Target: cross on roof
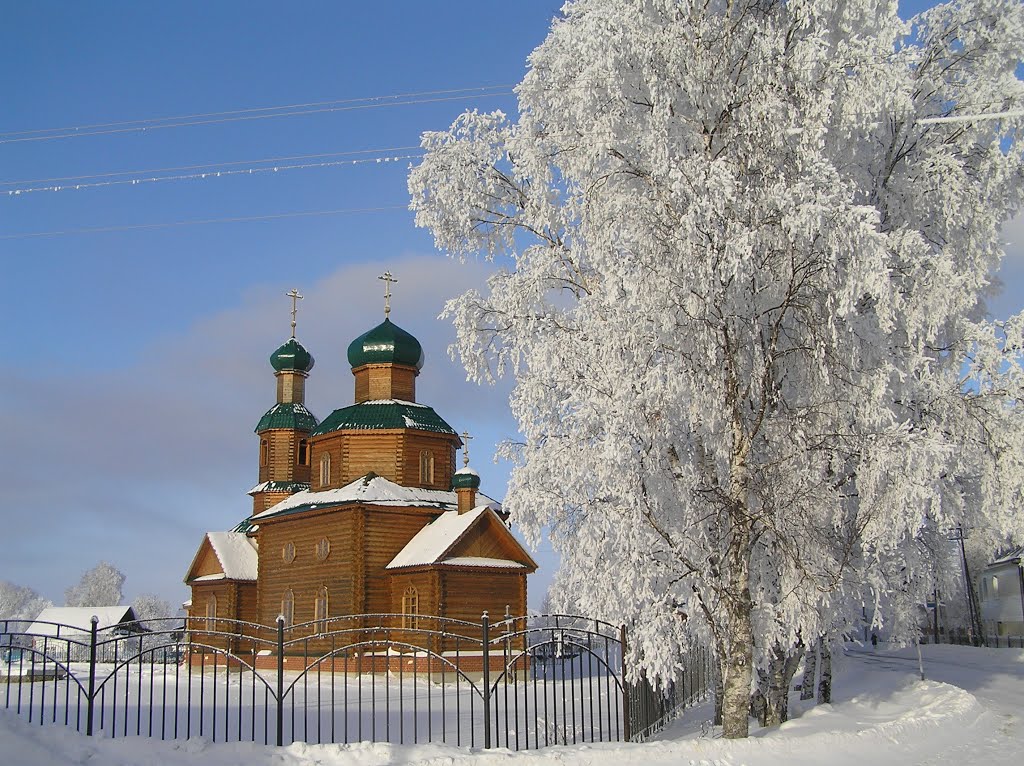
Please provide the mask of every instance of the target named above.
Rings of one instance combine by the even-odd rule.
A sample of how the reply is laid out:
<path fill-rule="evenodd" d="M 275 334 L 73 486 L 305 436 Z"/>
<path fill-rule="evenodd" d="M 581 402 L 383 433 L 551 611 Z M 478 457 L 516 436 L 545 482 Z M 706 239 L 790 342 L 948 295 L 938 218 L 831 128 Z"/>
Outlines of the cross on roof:
<path fill-rule="evenodd" d="M 394 278 L 389 270 L 388 270 L 377 278 L 384 281 L 386 285 L 385 290 L 385 317 L 388 318 L 390 311 L 390 300 L 391 296 L 390 287 L 391 283 L 396 283 L 399 281 Z"/>
<path fill-rule="evenodd" d="M 292 298 L 291 321 L 291 337 L 296 338 L 296 329 L 297 301 L 303 299 L 304 296 L 301 295 L 295 287 L 285 296 Z"/>
<path fill-rule="evenodd" d="M 464 431 L 461 435 L 463 442 L 463 463 L 464 467 L 469 467 L 469 445 L 468 443 L 473 437 L 469 435 L 468 431 Z"/>

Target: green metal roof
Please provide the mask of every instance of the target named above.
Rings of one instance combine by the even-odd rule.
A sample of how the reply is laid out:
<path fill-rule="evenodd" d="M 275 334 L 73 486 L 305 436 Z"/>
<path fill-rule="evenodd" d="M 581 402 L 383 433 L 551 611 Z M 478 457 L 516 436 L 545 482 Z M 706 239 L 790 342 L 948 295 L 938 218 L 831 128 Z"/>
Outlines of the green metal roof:
<path fill-rule="evenodd" d="M 354 368 L 371 363 L 390 363 L 411 366 L 421 370 L 424 362 L 424 355 L 419 341 L 412 335 L 386 319 L 385 321 L 357 338 L 349 345 L 347 354 L 350 365 Z"/>
<path fill-rule="evenodd" d="M 275 371 L 293 371 L 308 372 L 314 367 L 315 361 L 311 354 L 293 337 L 280 346 L 270 357 L 270 362 Z"/>
<path fill-rule="evenodd" d="M 313 436 L 341 430 L 411 429 L 415 429 L 455 435 L 455 430 L 428 406 L 394 400 L 382 400 L 362 403 L 336 410 L 313 431 Z"/>
<path fill-rule="evenodd" d="M 481 482 L 480 476 L 472 469 L 464 468 L 455 472 L 452 477 L 452 489 L 468 488 L 479 489 Z"/>
<path fill-rule="evenodd" d="M 303 405 L 299 403 L 278 403 L 264 414 L 255 428 L 256 433 L 271 429 L 284 429 L 310 431 L 317 427 L 318 421 L 314 415 Z"/>

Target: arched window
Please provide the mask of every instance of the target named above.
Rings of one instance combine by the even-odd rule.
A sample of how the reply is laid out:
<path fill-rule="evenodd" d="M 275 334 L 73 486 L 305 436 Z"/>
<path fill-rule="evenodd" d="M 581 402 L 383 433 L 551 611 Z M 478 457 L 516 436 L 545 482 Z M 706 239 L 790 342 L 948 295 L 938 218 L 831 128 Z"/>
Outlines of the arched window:
<path fill-rule="evenodd" d="M 298 443 L 296 458 L 297 465 L 309 465 L 309 449 L 308 440 L 302 438 Z"/>
<path fill-rule="evenodd" d="M 327 559 L 330 553 L 330 542 L 328 538 L 324 537 L 315 545 L 315 554 L 318 561 L 323 561 Z"/>
<path fill-rule="evenodd" d="M 284 618 L 285 626 L 291 626 L 294 622 L 294 595 L 292 589 L 286 589 L 283 596 L 281 604 L 281 614 Z"/>
<path fill-rule="evenodd" d="M 410 586 L 404 591 L 402 605 L 403 627 L 414 629 L 418 627 L 418 616 L 419 612 L 418 595 L 418 590 L 414 587 Z"/>
<path fill-rule="evenodd" d="M 266 466 L 269 461 L 269 441 L 266 439 L 260 439 L 260 466 Z"/>
<path fill-rule="evenodd" d="M 328 607 L 328 591 L 325 585 L 318 591 L 314 606 L 314 612 L 315 628 L 317 633 L 327 633 Z"/>
<path fill-rule="evenodd" d="M 433 453 L 428 450 L 422 450 L 419 455 L 420 475 L 420 482 L 430 484 L 434 482 L 434 462 Z"/>
<path fill-rule="evenodd" d="M 991 579 L 991 593 L 993 598 L 999 598 L 999 586 L 998 577 L 994 576 Z"/>
<path fill-rule="evenodd" d="M 322 487 L 330 484 L 331 478 L 331 463 L 330 454 L 329 453 L 322 455 L 320 462 L 320 484 Z"/>
<path fill-rule="evenodd" d="M 217 605 L 217 599 L 215 594 L 210 594 L 206 604 L 206 628 L 209 630 L 216 630 Z"/>

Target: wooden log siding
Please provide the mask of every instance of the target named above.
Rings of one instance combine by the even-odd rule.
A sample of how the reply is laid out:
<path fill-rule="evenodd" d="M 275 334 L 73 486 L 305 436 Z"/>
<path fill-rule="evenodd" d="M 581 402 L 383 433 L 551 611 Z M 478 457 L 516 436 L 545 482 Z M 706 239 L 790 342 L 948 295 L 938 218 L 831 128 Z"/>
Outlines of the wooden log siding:
<path fill-rule="evenodd" d="M 526 612 L 526 574 L 524 570 L 490 569 L 483 567 L 439 568 L 440 581 L 441 611 L 445 617 L 473 622 L 479 622 L 484 611 L 488 612 L 489 620 L 493 623 L 503 620 L 507 606 L 512 617 L 524 616 Z M 455 641 L 449 641 L 443 647 L 443 651 L 454 651 Z M 526 645 L 521 640 L 515 648 L 521 650 Z"/>
<path fill-rule="evenodd" d="M 280 520 L 266 520 L 259 529 L 259 562 L 260 582 L 258 604 L 259 623 L 266 625 L 275 625 L 286 590 L 291 589 L 294 597 L 294 623 L 301 623 L 314 619 L 317 593 L 321 587 L 328 587 L 328 615 L 350 614 L 356 612 L 355 577 L 358 547 L 357 512 L 345 509 Z M 318 560 L 315 546 L 326 537 L 330 545 L 330 552 L 326 559 Z M 293 543 L 296 557 L 289 563 L 284 560 L 282 550 L 287 543 Z"/>
<path fill-rule="evenodd" d="M 414 486 L 445 491 L 449 489 L 455 468 L 458 436 L 413 429 L 396 429 L 362 430 L 353 429 L 333 432 L 315 437 L 311 445 L 312 489 L 317 490 L 339 488 L 371 472 L 404 486 Z M 425 449 L 430 450 L 434 457 L 434 482 L 420 482 L 419 466 L 420 452 Z M 325 485 L 320 484 L 320 462 L 324 454 L 331 454 L 331 481 Z"/>
<path fill-rule="evenodd" d="M 418 371 L 414 368 L 401 365 L 383 364 L 369 364 L 353 369 L 355 380 L 355 402 L 394 399 L 415 402 L 415 381 Z"/>
<path fill-rule="evenodd" d="M 269 449 L 268 460 L 259 466 L 259 481 L 289 481 L 310 482 L 311 465 L 297 465 L 297 453 L 299 439 L 309 439 L 308 433 L 289 429 L 272 429 L 260 433 L 260 440 L 267 440 Z"/>

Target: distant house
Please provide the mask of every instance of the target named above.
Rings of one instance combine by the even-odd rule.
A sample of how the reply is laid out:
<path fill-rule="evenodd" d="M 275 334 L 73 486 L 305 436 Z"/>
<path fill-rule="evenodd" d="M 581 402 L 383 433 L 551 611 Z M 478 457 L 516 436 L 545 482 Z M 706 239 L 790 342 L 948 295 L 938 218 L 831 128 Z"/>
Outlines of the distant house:
<path fill-rule="evenodd" d="M 1024 565 L 1021 560 L 1024 556 L 1024 546 L 1021 546 L 994 560 L 985 567 L 979 578 L 980 611 L 984 630 L 987 635 L 1000 637 L 1011 636 L 1024 637 Z"/>
<path fill-rule="evenodd" d="M 147 631 L 141 625 L 132 607 L 123 605 L 102 607 L 49 607 L 43 610 L 29 627 L 28 633 L 32 635 L 33 648 L 51 658 L 61 660 L 83 661 L 88 658 L 87 648 L 90 640 L 92 616 L 97 617 L 98 638 L 101 643 L 115 637 L 137 636 Z M 139 642 L 137 638 L 126 647 L 123 641 L 119 643 L 118 649 L 121 656 L 138 650 Z M 113 646 L 103 646 L 100 651 L 101 658 L 112 653 Z"/>

